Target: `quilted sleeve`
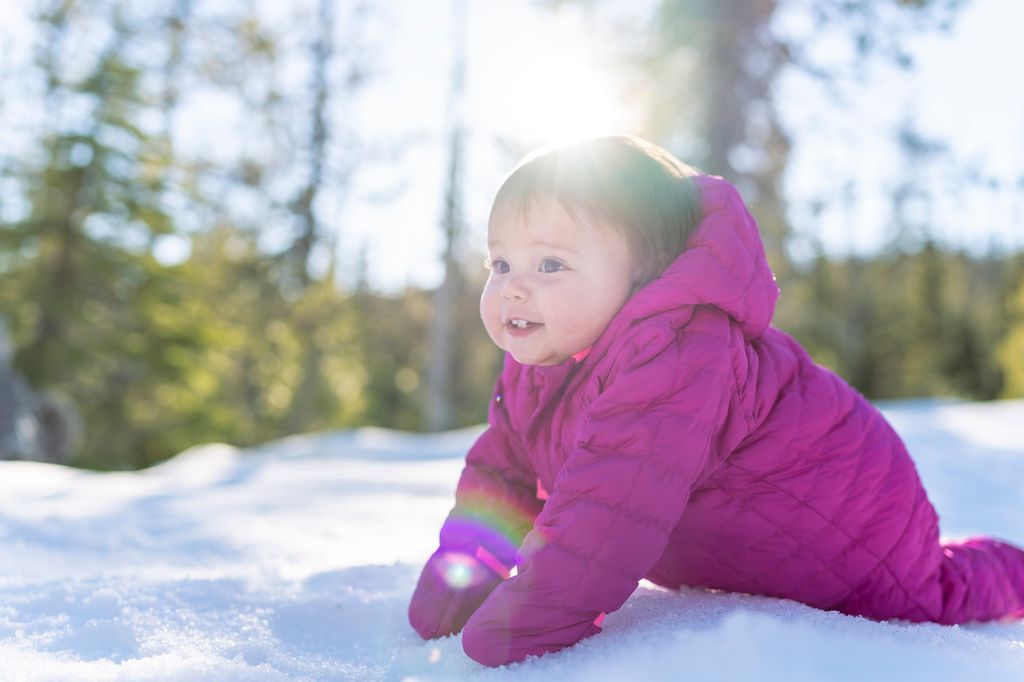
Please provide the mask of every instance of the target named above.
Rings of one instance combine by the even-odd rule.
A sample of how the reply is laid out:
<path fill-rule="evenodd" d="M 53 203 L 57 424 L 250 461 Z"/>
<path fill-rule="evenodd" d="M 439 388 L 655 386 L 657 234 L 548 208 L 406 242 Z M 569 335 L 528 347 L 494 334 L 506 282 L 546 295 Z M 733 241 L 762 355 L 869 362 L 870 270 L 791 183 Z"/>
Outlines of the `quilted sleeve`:
<path fill-rule="evenodd" d="M 520 550 L 518 574 L 497 587 L 466 624 L 462 637 L 465 653 L 482 664 L 495 666 L 562 649 L 598 632 L 603 614 L 617 610 L 637 587 L 639 581 L 659 559 L 697 481 L 724 430 L 735 385 L 725 339 L 703 333 L 688 333 L 651 358 L 634 356 L 592 402 L 573 449 L 554 484 L 546 504 Z"/>
<path fill-rule="evenodd" d="M 460 630 L 470 616 L 498 584 L 508 576 L 510 568 L 515 565 L 516 552 L 543 504 L 536 498 L 536 477 L 511 429 L 502 398 L 508 371 L 497 382 L 489 416 L 489 426 L 470 449 L 456 491 L 456 503 L 441 529 L 439 546 L 424 566 L 410 603 L 408 613 L 410 623 L 421 636 L 427 639 L 449 635 Z"/>

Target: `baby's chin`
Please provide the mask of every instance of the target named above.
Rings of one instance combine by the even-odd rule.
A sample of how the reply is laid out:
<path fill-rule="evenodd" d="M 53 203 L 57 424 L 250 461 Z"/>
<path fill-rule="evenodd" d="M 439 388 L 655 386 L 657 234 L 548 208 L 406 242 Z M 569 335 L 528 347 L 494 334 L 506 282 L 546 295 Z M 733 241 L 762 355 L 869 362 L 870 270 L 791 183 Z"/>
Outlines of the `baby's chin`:
<path fill-rule="evenodd" d="M 514 343 L 510 343 L 499 333 L 492 333 L 492 329 L 486 328 L 488 334 L 497 347 L 511 355 L 516 362 L 522 365 L 533 366 L 548 366 L 560 364 L 574 355 L 569 353 L 550 352 L 546 354 L 540 353 L 531 353 L 529 348 L 516 348 Z"/>
<path fill-rule="evenodd" d="M 511 355 L 515 361 L 522 365 L 535 366 L 548 366 L 557 365 L 572 357 L 568 354 L 563 356 L 555 355 L 551 355 L 544 357 L 540 357 L 534 354 L 518 352 L 510 348 L 502 348 Z"/>

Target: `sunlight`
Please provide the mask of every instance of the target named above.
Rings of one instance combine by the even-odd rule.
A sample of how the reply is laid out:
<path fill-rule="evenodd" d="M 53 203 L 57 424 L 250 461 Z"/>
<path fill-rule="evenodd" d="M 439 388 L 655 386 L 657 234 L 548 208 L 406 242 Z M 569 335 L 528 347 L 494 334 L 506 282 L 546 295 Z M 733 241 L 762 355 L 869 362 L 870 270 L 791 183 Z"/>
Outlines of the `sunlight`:
<path fill-rule="evenodd" d="M 486 122 L 489 132 L 510 137 L 528 144 L 559 144 L 594 135 L 628 132 L 631 112 L 626 105 L 611 50 L 598 46 L 599 36 L 589 33 L 576 13 L 520 8 L 507 8 L 508 16 L 499 21 L 491 17 L 476 27 L 471 53 L 477 62 L 471 62 L 470 120 Z"/>

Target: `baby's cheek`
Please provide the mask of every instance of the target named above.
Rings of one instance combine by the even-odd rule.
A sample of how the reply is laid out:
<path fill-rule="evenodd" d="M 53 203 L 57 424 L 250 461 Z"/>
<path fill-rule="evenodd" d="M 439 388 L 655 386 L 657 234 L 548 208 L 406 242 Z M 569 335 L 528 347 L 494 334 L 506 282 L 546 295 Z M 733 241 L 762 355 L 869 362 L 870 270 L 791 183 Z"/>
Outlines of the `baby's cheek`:
<path fill-rule="evenodd" d="M 479 303 L 479 308 L 481 317 L 486 323 L 487 316 L 490 310 L 493 306 L 493 296 L 488 285 L 485 285 L 482 291 Z"/>
<path fill-rule="evenodd" d="M 500 314 L 500 310 L 496 303 L 494 295 L 489 293 L 486 287 L 482 294 L 480 302 L 480 313 L 481 319 L 486 330 L 491 339 L 497 342 L 496 334 L 500 331 L 501 326 Z"/>

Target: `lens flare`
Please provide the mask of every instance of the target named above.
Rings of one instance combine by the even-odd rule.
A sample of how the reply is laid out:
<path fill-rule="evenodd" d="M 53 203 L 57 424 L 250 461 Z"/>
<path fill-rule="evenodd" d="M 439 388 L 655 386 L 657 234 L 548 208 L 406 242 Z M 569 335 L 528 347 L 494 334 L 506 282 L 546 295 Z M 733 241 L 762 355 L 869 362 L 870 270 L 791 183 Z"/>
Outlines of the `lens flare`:
<path fill-rule="evenodd" d="M 530 504 L 522 499 L 514 499 L 507 496 L 495 495 L 493 491 L 468 487 L 457 492 L 457 514 L 448 520 L 442 532 L 442 546 L 466 546 L 461 538 L 477 538 L 480 544 L 488 546 L 497 554 L 501 555 L 514 553 L 524 537 L 533 527 L 533 523 L 543 504 L 539 499 Z"/>
<path fill-rule="evenodd" d="M 478 578 L 477 571 L 478 563 L 473 557 L 459 552 L 448 552 L 443 557 L 439 566 L 441 576 L 447 584 L 453 588 L 461 590 L 471 586 Z"/>
<path fill-rule="evenodd" d="M 508 579 L 510 576 L 509 568 L 504 565 L 492 554 L 482 546 L 478 546 L 474 556 L 484 565 L 488 567 L 504 579 Z"/>

